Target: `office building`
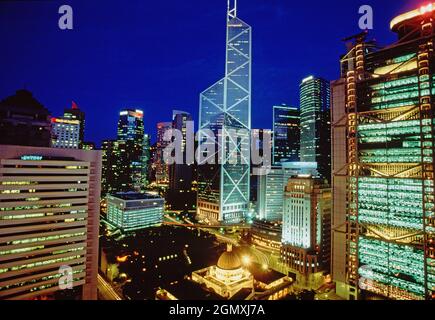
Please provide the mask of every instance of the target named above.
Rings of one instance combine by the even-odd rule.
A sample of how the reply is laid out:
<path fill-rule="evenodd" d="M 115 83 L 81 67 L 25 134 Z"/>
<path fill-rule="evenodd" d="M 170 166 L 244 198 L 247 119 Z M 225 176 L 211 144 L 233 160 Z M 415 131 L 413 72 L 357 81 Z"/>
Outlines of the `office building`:
<path fill-rule="evenodd" d="M 84 148 L 85 134 L 85 113 L 81 110 L 79 108 L 77 104 L 73 101 L 72 102 L 71 108 L 65 109 L 64 112 L 63 118 L 69 120 L 78 121 L 79 123 L 79 146 L 81 149 Z"/>
<path fill-rule="evenodd" d="M 300 136 L 300 112 L 298 108 L 283 105 L 281 106 L 273 106 L 273 163 L 277 165 L 281 162 L 299 162 Z"/>
<path fill-rule="evenodd" d="M 321 177 L 330 181 L 331 179 L 331 139 L 330 103 L 330 85 L 329 81 L 311 76 L 304 79 L 300 85 L 300 142 L 300 162 L 318 162 L 318 170 Z"/>
<path fill-rule="evenodd" d="M 274 221 L 282 221 L 283 210 L 284 206 L 284 191 L 287 185 L 287 182 L 290 177 L 300 174 L 306 174 L 317 175 L 317 163 L 286 162 L 288 163 L 283 163 L 279 166 L 274 166 L 269 169 L 264 169 L 264 172 L 258 176 L 257 201 L 257 215 L 259 220 Z"/>
<path fill-rule="evenodd" d="M 204 158 L 198 166 L 198 183 L 197 214 L 200 221 L 213 224 L 222 223 L 232 224 L 243 222 L 249 206 L 250 170 L 251 90 L 251 27 L 238 18 L 236 1 L 228 0 L 227 24 L 226 59 L 225 77 L 217 82 L 200 94 L 199 125 L 199 148 L 202 150 L 214 144 L 216 153 L 211 152 L 207 154 L 208 163 Z M 217 152 L 220 144 L 222 152 Z"/>
<path fill-rule="evenodd" d="M 271 250 L 275 252 L 279 253 L 281 248 L 282 230 L 282 223 L 278 221 L 273 222 L 262 220 L 254 220 L 251 226 L 250 235 L 250 240 L 252 244 Z"/>
<path fill-rule="evenodd" d="M 331 189 L 329 185 L 324 184 L 324 180 L 305 175 L 289 178 L 285 192 L 285 200 L 282 230 L 282 240 L 281 257 L 284 262 L 291 268 L 298 271 L 300 275 L 309 276 L 322 271 L 329 271 L 330 266 L 331 216 Z"/>
<path fill-rule="evenodd" d="M 81 298 L 87 300 L 97 300 L 98 244 L 99 226 L 101 155 L 99 151 L 91 151 L 22 146 L 0 145 L 0 299 L 52 299 Z M 71 279 L 72 290 L 61 290 L 61 277 L 66 275 L 61 270 L 66 266 Z"/>
<path fill-rule="evenodd" d="M 15 95 L 8 97 L 0 102 L 0 145 L 14 145 L 31 146 L 50 147 L 51 143 L 51 130 L 50 113 L 42 104 L 33 97 L 32 93 L 26 90 L 18 90 Z"/>
<path fill-rule="evenodd" d="M 169 181 L 169 166 L 165 163 L 164 156 L 164 152 L 165 148 L 169 145 L 170 141 L 165 141 L 165 133 L 172 129 L 172 122 L 161 122 L 157 124 L 157 138 L 154 163 L 155 167 L 155 179 L 159 184 L 168 185 Z"/>
<path fill-rule="evenodd" d="M 133 191 L 139 192 L 144 189 L 145 185 L 143 176 L 146 165 L 145 161 L 144 140 L 145 139 L 143 121 L 143 112 L 140 110 L 124 110 L 120 112 L 120 117 L 118 123 L 118 136 L 116 140 L 107 140 L 102 142 L 103 158 L 103 169 L 102 180 L 103 184 L 102 191 L 104 196 L 108 193 L 124 192 Z"/>
<path fill-rule="evenodd" d="M 341 79 L 335 82 L 333 88 L 334 189 L 333 222 L 333 278 L 336 282 L 337 293 L 347 299 L 361 299 L 374 295 L 389 299 L 410 300 L 434 299 L 435 294 L 434 141 L 433 109 L 434 93 L 434 28 L 435 8 L 432 4 L 395 17 L 391 23 L 391 30 L 398 34 L 398 42 L 380 49 L 371 41 L 366 41 L 366 33 L 349 38 L 348 52 L 341 60 Z"/>
<path fill-rule="evenodd" d="M 195 163 L 188 163 L 186 146 L 188 135 L 192 143 L 193 142 L 194 136 L 193 120 L 191 115 L 187 112 L 175 110 L 173 113 L 172 129 L 179 131 L 182 135 L 182 140 L 180 144 L 181 148 L 180 152 L 181 152 L 183 159 L 183 163 L 176 163 L 169 166 L 169 186 L 167 196 L 167 206 L 173 210 L 193 210 L 196 205 L 196 199 L 197 193 L 193 190 L 194 172 Z M 192 145 L 192 153 L 194 145 Z M 191 132 L 187 133 L 189 129 Z"/>
<path fill-rule="evenodd" d="M 51 118 L 52 128 L 52 147 L 56 148 L 77 149 L 80 147 L 80 122 L 77 120 L 72 120 L 64 118 Z"/>
<path fill-rule="evenodd" d="M 124 232 L 128 232 L 135 231 L 154 226 L 160 225 L 162 222 L 164 206 L 164 199 L 154 195 L 146 193 L 141 193 L 127 192 L 125 193 L 115 193 L 117 194 L 107 196 L 107 221 L 114 226 Z"/>
<path fill-rule="evenodd" d="M 272 153 L 273 147 L 273 131 L 270 129 L 251 129 L 251 142 L 255 149 L 256 150 L 252 150 L 251 159 L 251 166 L 250 189 L 250 202 L 256 204 L 258 199 L 257 194 L 259 180 L 259 176 L 256 170 L 263 168 L 270 168 L 272 165 L 273 157 Z M 260 157 L 258 161 L 255 158 L 254 151 Z"/>
<path fill-rule="evenodd" d="M 151 146 L 150 144 L 151 138 L 149 134 L 144 134 L 143 143 L 143 152 L 142 165 L 143 163 L 142 170 L 142 183 L 143 187 L 146 187 L 149 183 L 149 177 L 151 161 Z"/>

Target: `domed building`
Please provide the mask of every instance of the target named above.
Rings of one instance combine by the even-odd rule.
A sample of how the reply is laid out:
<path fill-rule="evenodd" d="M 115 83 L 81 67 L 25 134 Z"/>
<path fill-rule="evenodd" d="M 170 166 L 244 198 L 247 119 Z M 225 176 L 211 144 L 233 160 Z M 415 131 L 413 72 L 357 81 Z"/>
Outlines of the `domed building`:
<path fill-rule="evenodd" d="M 192 280 L 205 285 L 207 288 L 212 289 L 216 293 L 222 297 L 229 299 L 241 290 L 244 289 L 254 290 L 254 279 L 251 273 L 247 269 L 243 268 L 242 263 L 239 257 L 232 249 L 232 245 L 228 243 L 227 249 L 220 257 L 218 260 L 217 265 L 206 268 L 192 273 Z"/>
<path fill-rule="evenodd" d="M 222 253 L 218 260 L 216 265 L 210 266 L 193 272 L 190 277 L 186 277 L 172 283 L 164 288 L 160 288 L 156 293 L 156 300 L 187 300 L 191 301 L 204 300 L 234 300 L 238 301 L 247 300 L 278 300 L 287 296 L 293 283 L 293 279 L 281 273 L 254 262 L 242 264 L 239 254 L 235 253 L 231 244 L 228 244 L 226 251 Z M 242 251 L 238 249 L 239 253 Z"/>

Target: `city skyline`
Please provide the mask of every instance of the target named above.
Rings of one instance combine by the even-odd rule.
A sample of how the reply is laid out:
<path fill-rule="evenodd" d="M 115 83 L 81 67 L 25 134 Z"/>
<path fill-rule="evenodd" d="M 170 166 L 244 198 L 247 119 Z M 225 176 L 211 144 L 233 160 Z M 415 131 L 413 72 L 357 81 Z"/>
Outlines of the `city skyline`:
<path fill-rule="evenodd" d="M 42 44 L 32 47 L 42 29 L 30 28 L 31 40 L 23 37 L 26 47 L 9 42 L 3 65 L 12 60 L 17 72 L 7 69 L 0 77 L 12 77 L 0 87 L 0 300 L 176 300 L 181 301 L 352 300 L 435 300 L 435 2 L 409 1 L 396 12 L 394 6 L 355 5 L 356 31 L 352 27 L 338 28 L 351 17 L 345 14 L 353 4 L 329 12 L 331 3 L 311 4 L 311 15 L 307 13 L 308 4 L 284 4 L 283 0 L 272 0 L 267 4 L 259 0 L 218 0 L 193 6 L 198 0 L 188 0 L 183 4 L 198 15 L 182 17 L 180 10 L 173 20 L 167 21 L 178 4 L 160 3 L 147 6 L 157 12 L 143 18 L 142 27 L 131 34 L 139 4 L 105 7 L 90 20 L 83 20 L 82 9 L 90 7 L 79 1 L 57 8 L 59 36 L 71 39 L 60 51 L 71 45 L 78 50 L 65 55 L 62 67 L 53 52 L 41 58 L 41 54 L 52 46 L 49 33 Z M 44 88 L 15 88 L 2 99 L 1 94 L 20 80 L 32 79 L 39 68 L 42 72 L 34 86 L 42 84 L 49 89 L 52 102 L 75 91 L 61 110 L 52 109 L 44 100 Z M 88 42 L 101 26 L 97 20 L 116 9 L 121 10 L 112 16 L 115 28 L 107 31 L 102 39 Z M 89 107 L 78 95 L 97 98 L 106 103 L 104 109 Z M 35 9 L 33 1 L 27 8 L 34 15 L 58 2 L 52 0 Z M 122 99 L 139 102 L 145 95 L 152 106 L 136 104 L 118 105 Z M 176 105 L 180 100 L 190 101 L 193 92 L 197 103 Z M 259 80 L 252 74 L 265 69 L 269 71 Z M 86 35 L 76 29 L 89 23 Z M 299 22 L 296 33 L 285 28 Z M 11 46 L 17 58 L 7 57 Z M 14 32 L 14 42 L 21 37 L 21 31 Z M 226 29 L 224 38 L 214 28 Z M 20 8 L 6 3 L 2 9 Z M 261 23 L 265 17 L 271 22 L 266 27 Z M 186 26 L 192 27 L 187 35 L 182 32 Z M 394 38 L 381 32 L 385 27 Z M 146 23 L 154 23 L 151 34 Z M 274 82 L 285 74 L 286 81 Z M 293 89 L 299 101 L 292 101 Z M 285 95 L 289 100 L 275 101 Z M 226 10 L 226 19 L 218 19 Z M 108 133 L 116 130 L 116 139 Z M 52 80 L 62 70 L 62 77 Z"/>
<path fill-rule="evenodd" d="M 87 114 L 87 123 L 94 123 L 87 131 L 86 141 L 93 141 L 100 145 L 102 140 L 116 137 L 116 130 L 103 124 L 110 123 L 116 124 L 118 111 L 129 108 L 144 109 L 145 132 L 152 134 L 152 141 L 156 141 L 155 123 L 169 120 L 173 109 L 181 109 L 191 113 L 196 124 L 198 119 L 198 94 L 222 72 L 224 50 L 218 43 L 226 36 L 219 26 L 225 18 L 222 8 L 226 1 L 203 2 L 191 0 L 181 3 L 168 1 L 163 3 L 146 5 L 132 1 L 128 8 L 122 8 L 118 2 L 108 7 L 90 3 L 71 2 L 75 21 L 74 30 L 64 31 L 57 28 L 57 17 L 58 1 L 31 3 L 1 3 L 8 10 L 0 11 L 0 34 L 12 47 L 21 48 L 17 53 L 6 50 L 5 57 L 0 64 L 2 68 L 0 92 L 1 99 L 11 96 L 20 88 L 27 88 L 54 115 L 61 115 L 64 108 L 68 107 L 73 99 Z M 272 128 L 272 106 L 283 103 L 299 106 L 298 87 L 301 80 L 310 74 L 328 79 L 338 78 L 337 58 L 343 53 L 344 44 L 340 39 L 358 32 L 359 2 L 353 1 L 345 7 L 336 5 L 319 3 L 314 11 L 310 4 L 297 4 L 280 1 L 265 5 L 261 0 L 239 1 L 239 7 L 243 10 L 245 20 L 249 20 L 256 30 L 253 48 L 255 56 L 253 67 L 252 128 Z M 374 30 L 371 34 L 382 44 L 390 42 L 395 36 L 386 28 L 390 19 L 399 13 L 419 5 L 421 1 L 404 1 L 388 5 L 368 2 L 374 9 Z M 287 33 L 305 22 L 302 17 L 309 13 L 319 24 L 327 27 L 329 32 L 315 46 L 310 39 L 318 32 L 316 26 L 307 25 L 304 34 L 295 32 L 292 36 L 293 40 L 282 40 L 280 30 Z M 147 27 L 155 24 L 154 18 L 144 14 L 150 11 L 159 12 L 165 20 L 180 21 L 176 25 L 182 32 L 170 33 L 171 27 L 153 28 L 150 35 Z M 116 10 L 121 28 L 108 27 L 103 21 Z M 26 54 L 23 38 L 28 45 L 33 45 L 34 55 L 29 59 Z M 196 50 L 189 49 L 184 43 L 199 43 Z M 3 23 L 7 23 L 8 29 L 15 32 L 4 35 Z M 189 19 L 194 12 L 207 12 L 197 16 L 196 20 Z M 337 16 L 342 18 L 343 23 L 329 23 Z M 316 50 L 320 50 L 323 58 L 316 62 Z M 149 51 L 147 43 L 152 43 L 157 49 Z M 296 44 L 306 50 L 294 50 Z M 35 41 L 47 44 L 41 48 Z M 142 12 L 147 19 L 139 19 Z M 206 28 L 195 28 L 199 23 Z M 31 10 L 21 10 L 27 5 Z M 12 59 L 17 63 L 7 64 Z M 87 71 L 78 74 L 78 69 Z M 4 18 L 2 12 L 9 12 Z M 169 41 L 155 41 L 165 38 Z M 30 16 L 27 12 L 36 12 Z M 164 92 L 174 91 L 169 95 Z"/>

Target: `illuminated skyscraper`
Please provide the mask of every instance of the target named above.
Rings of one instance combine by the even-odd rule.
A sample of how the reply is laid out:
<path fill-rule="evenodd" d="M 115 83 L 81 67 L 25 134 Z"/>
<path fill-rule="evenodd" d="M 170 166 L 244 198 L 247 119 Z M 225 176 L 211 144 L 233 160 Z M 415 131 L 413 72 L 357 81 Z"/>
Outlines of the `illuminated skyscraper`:
<path fill-rule="evenodd" d="M 149 134 L 144 134 L 143 143 L 143 152 L 142 165 L 143 163 L 142 172 L 142 184 L 143 186 L 147 186 L 149 182 L 150 161 L 151 159 L 151 146 L 150 144 L 151 138 Z"/>
<path fill-rule="evenodd" d="M 359 298 L 359 293 L 380 295 L 392 299 L 407 299 L 418 300 L 435 298 L 435 269 L 434 124 L 435 67 L 434 46 L 435 3 L 399 16 L 391 22 L 391 29 L 398 34 L 398 42 L 379 50 L 373 42 L 367 42 L 365 33 L 350 38 L 350 49 L 341 61 L 342 78 L 333 84 L 333 139 L 334 169 L 333 258 L 333 277 L 337 285 L 337 293 L 348 299 Z"/>
<path fill-rule="evenodd" d="M 0 145 L 0 299 L 33 299 L 37 297 L 54 298 L 70 298 L 97 299 L 98 252 L 101 158 L 100 151 L 92 151 L 22 146 L 14 146 Z M 70 268 L 73 290 L 60 290 L 60 278 L 66 275 L 61 271 L 65 266 Z"/>
<path fill-rule="evenodd" d="M 282 105 L 284 106 L 273 106 L 273 163 L 278 165 L 281 161 L 286 162 L 295 162 L 299 161 L 300 137 L 300 112 L 298 108 Z"/>
<path fill-rule="evenodd" d="M 284 205 L 284 192 L 289 178 L 300 174 L 317 175 L 317 163 L 282 162 L 280 166 L 274 166 L 269 169 L 267 173 L 258 176 L 257 199 L 257 212 L 259 220 L 274 221 L 282 221 Z"/>
<path fill-rule="evenodd" d="M 330 180 L 331 176 L 331 156 L 330 105 L 330 85 L 329 81 L 311 76 L 304 79 L 300 85 L 300 126 L 301 130 L 300 135 L 300 162 L 318 162 L 318 170 L 321 177 Z"/>
<path fill-rule="evenodd" d="M 173 164 L 169 166 L 169 185 L 167 203 L 172 210 L 191 210 L 195 208 L 196 204 L 196 191 L 193 190 L 192 186 L 194 170 L 194 163 L 187 163 L 186 152 L 186 140 L 188 136 L 189 121 L 191 125 L 191 138 L 194 138 L 193 133 L 194 127 L 193 129 L 192 117 L 189 113 L 182 111 L 174 110 L 173 115 L 172 128 L 181 132 L 182 133 L 181 150 L 183 158 L 183 164 Z"/>
<path fill-rule="evenodd" d="M 80 146 L 80 122 L 77 120 L 72 120 L 64 118 L 51 118 L 52 128 L 52 147 L 59 148 L 78 149 Z"/>
<path fill-rule="evenodd" d="M 72 120 L 80 122 L 79 123 L 79 148 L 83 148 L 85 139 L 85 113 L 81 110 L 79 108 L 77 104 L 73 101 L 70 109 L 65 109 L 64 112 L 64 118 L 68 120 Z"/>
<path fill-rule="evenodd" d="M 116 192 L 141 191 L 144 187 L 143 172 L 146 165 L 144 155 L 144 136 L 143 113 L 141 110 L 124 110 L 120 112 L 120 117 L 118 123 L 118 139 L 103 141 L 102 147 L 103 151 L 103 182 L 102 195 L 105 196 L 107 192 Z"/>
<path fill-rule="evenodd" d="M 208 154 L 209 160 L 213 159 L 214 163 L 200 163 L 198 167 L 198 189 L 197 208 L 198 218 L 205 222 L 215 223 L 219 222 L 230 223 L 242 222 L 248 210 L 249 199 L 250 155 L 251 102 L 251 27 L 237 17 L 237 5 L 235 0 L 229 0 L 227 16 L 226 65 L 225 77 L 200 94 L 199 126 L 199 149 L 209 145 L 211 141 L 215 143 L 215 155 Z M 222 152 L 217 151 L 220 145 Z"/>
<path fill-rule="evenodd" d="M 330 255 L 331 190 L 330 186 L 325 184 L 323 180 L 310 177 L 296 177 L 289 178 L 285 191 L 285 195 L 282 232 L 282 241 L 281 256 L 284 262 L 302 275 L 306 276 L 321 271 L 329 270 Z"/>
<path fill-rule="evenodd" d="M 169 166 L 165 163 L 164 156 L 164 150 L 170 142 L 169 141 L 165 141 L 164 136 L 167 131 L 172 129 L 172 122 L 161 122 L 157 124 L 157 138 L 155 154 L 154 160 L 156 182 L 167 185 L 169 182 Z"/>

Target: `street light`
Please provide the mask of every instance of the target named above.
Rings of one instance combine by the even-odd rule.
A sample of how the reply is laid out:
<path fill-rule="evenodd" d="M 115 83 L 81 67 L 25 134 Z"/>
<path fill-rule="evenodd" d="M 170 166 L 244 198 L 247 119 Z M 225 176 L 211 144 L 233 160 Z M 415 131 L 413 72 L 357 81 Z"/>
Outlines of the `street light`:
<path fill-rule="evenodd" d="M 242 260 L 243 265 L 247 266 L 250 265 L 251 261 L 251 258 L 248 256 L 244 256 L 243 255 Z"/>

